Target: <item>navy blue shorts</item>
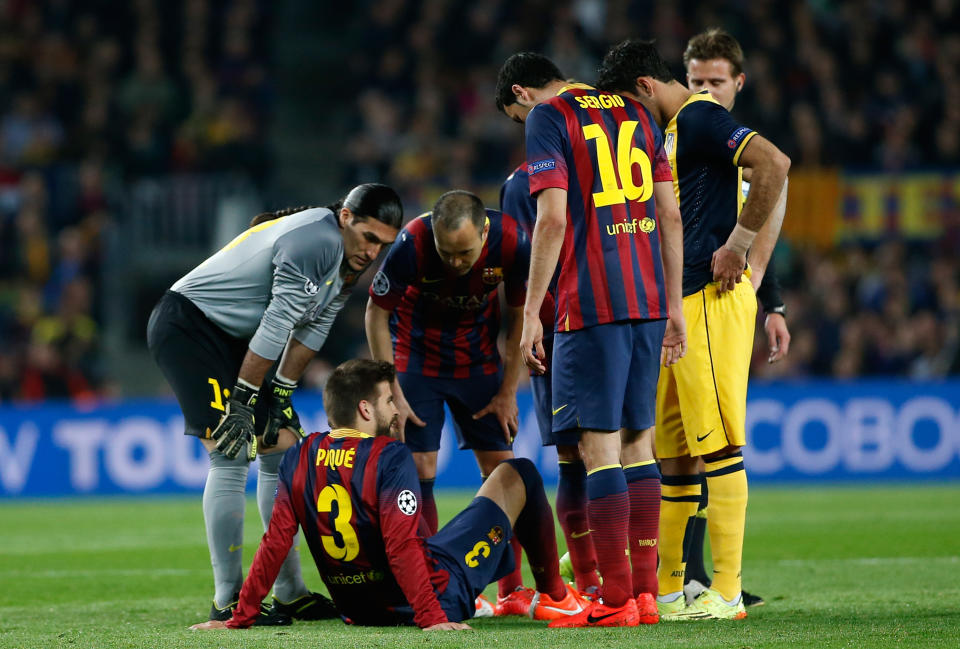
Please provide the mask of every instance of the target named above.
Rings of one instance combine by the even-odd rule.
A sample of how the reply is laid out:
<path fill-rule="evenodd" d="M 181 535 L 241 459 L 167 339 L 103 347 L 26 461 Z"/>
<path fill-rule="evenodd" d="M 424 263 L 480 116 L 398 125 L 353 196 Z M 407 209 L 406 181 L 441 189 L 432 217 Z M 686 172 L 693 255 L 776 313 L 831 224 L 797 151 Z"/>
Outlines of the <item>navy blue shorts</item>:
<path fill-rule="evenodd" d="M 621 428 L 640 430 L 653 426 L 655 419 L 656 391 L 659 375 L 661 350 L 666 320 L 610 323 L 570 332 L 555 333 L 552 370 L 552 427 L 554 431 L 578 430 L 615 431 Z"/>
<path fill-rule="evenodd" d="M 423 428 L 408 421 L 405 428 L 405 442 L 412 452 L 427 452 L 439 450 L 442 430 L 445 418 L 444 403 L 448 405 L 453 416 L 454 427 L 460 450 L 510 450 L 513 445 L 506 442 L 502 429 L 495 416 L 489 414 L 478 420 L 472 418 L 473 414 L 487 406 L 500 387 L 503 375 L 499 373 L 462 379 L 450 379 L 427 377 L 412 373 L 398 373 L 398 379 L 404 395 L 414 412 L 427 424 Z"/>
<path fill-rule="evenodd" d="M 449 582 L 444 592 L 438 595 L 438 600 L 450 621 L 459 621 L 470 619 L 475 614 L 475 598 L 490 584 L 514 571 L 514 554 L 510 546 L 512 530 L 509 520 L 503 510 L 491 500 L 485 497 L 476 497 L 469 505 L 433 536 L 426 540 L 429 552 L 449 574 Z"/>
<path fill-rule="evenodd" d="M 533 398 L 534 410 L 543 446 L 554 446 L 558 445 L 575 446 L 579 443 L 579 431 L 573 430 L 554 432 L 552 425 L 552 404 L 551 369 L 552 361 L 548 360 L 548 369 L 545 375 L 530 374 L 530 385 Z M 551 359 L 553 346 L 553 336 L 544 338 L 544 349 L 547 359 Z"/>

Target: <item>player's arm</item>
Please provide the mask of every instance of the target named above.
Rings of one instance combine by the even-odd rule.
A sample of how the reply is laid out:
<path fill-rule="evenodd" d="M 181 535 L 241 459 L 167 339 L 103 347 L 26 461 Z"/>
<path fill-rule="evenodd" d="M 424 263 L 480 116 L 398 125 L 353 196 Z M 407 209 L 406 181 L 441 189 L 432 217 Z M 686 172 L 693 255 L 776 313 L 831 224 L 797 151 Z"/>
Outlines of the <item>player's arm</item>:
<path fill-rule="evenodd" d="M 365 315 L 365 330 L 372 358 L 394 363 L 394 355 L 393 344 L 389 328 L 389 320 L 393 311 L 401 302 L 408 286 L 417 277 L 418 265 L 414 235 L 407 226 L 402 232 L 387 254 L 371 285 Z M 398 422 L 398 438 L 403 442 L 405 438 L 405 427 L 408 420 L 419 426 L 424 426 L 425 422 L 418 417 L 405 398 L 399 380 L 395 378 L 391 386 L 393 397 L 399 413 Z"/>
<path fill-rule="evenodd" d="M 520 343 L 523 330 L 523 306 L 508 306 L 507 311 L 508 325 L 503 378 L 499 390 L 485 407 L 473 415 L 473 419 L 478 419 L 489 414 L 494 414 L 501 426 L 505 439 L 508 444 L 513 442 L 519 427 L 518 410 L 516 395 L 523 363 L 523 359 L 520 352 Z"/>
<path fill-rule="evenodd" d="M 292 545 L 298 526 L 285 480 L 281 479 L 278 483 L 278 489 L 273 511 L 268 528 L 258 548 L 249 572 L 241 590 L 238 604 L 231 619 L 226 622 L 225 627 L 233 629 L 248 628 L 253 624 L 260 612 L 260 604 L 269 592 Z M 219 625 L 202 624 L 190 628 L 204 629 L 218 628 Z"/>
<path fill-rule="evenodd" d="M 377 466 L 377 480 L 378 514 L 385 552 L 392 572 L 405 597 L 414 610 L 414 621 L 419 627 L 426 629 L 449 622 L 433 590 L 424 544 L 417 532 L 420 515 L 418 507 L 420 501 L 419 480 L 411 453 L 404 445 L 392 442 L 385 445 Z M 411 512 L 411 498 L 400 498 L 407 494 L 413 494 L 417 500 Z"/>
<path fill-rule="evenodd" d="M 778 240 L 786 210 L 788 186 L 788 179 L 785 179 L 779 196 L 772 212 L 758 232 L 748 253 L 747 261 L 751 268 L 751 282 L 756 290 L 760 287 L 768 266 L 772 254 Z"/>
<path fill-rule="evenodd" d="M 654 198 L 656 205 L 656 211 L 662 236 L 661 247 L 669 312 L 669 316 L 662 346 L 661 362 L 664 367 L 674 364 L 685 355 L 686 347 L 685 324 L 682 301 L 683 253 L 683 237 L 682 220 L 671 179 L 654 182 Z"/>
<path fill-rule="evenodd" d="M 537 195 L 537 218 L 532 243 L 531 260 L 526 299 L 523 311 L 523 328 L 520 344 L 520 348 L 525 364 L 539 374 L 546 373 L 545 354 L 543 347 L 543 330 L 540 318 L 540 310 L 558 262 L 565 234 L 566 226 L 567 190 L 558 188 L 546 188 Z"/>

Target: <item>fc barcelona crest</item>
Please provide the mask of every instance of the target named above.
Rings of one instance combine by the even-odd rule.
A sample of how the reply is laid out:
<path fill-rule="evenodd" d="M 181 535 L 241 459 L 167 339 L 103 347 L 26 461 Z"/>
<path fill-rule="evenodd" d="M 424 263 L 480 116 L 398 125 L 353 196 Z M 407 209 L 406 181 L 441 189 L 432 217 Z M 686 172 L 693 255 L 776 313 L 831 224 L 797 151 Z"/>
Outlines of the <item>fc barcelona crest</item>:
<path fill-rule="evenodd" d="M 487 267 L 483 269 L 482 278 L 483 283 L 490 285 L 496 285 L 503 281 L 503 271 L 502 267 Z"/>
<path fill-rule="evenodd" d="M 493 545 L 497 545 L 502 541 L 504 537 L 504 533 L 503 529 L 499 526 L 494 526 L 487 535 Z"/>

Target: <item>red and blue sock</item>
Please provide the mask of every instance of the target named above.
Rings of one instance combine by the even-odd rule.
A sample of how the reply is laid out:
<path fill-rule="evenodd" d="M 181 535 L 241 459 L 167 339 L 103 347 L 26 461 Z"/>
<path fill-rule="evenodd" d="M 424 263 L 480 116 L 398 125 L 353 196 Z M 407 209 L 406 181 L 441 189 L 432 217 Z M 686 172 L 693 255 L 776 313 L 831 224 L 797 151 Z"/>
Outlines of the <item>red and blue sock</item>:
<path fill-rule="evenodd" d="M 657 593 L 657 565 L 661 490 L 660 485 L 660 474 L 654 460 L 624 466 L 624 473 L 628 489 L 630 504 L 629 543 L 632 570 L 633 596 L 637 597 L 642 593 L 649 593 L 655 597 Z"/>
<path fill-rule="evenodd" d="M 602 578 L 601 595 L 607 606 L 620 607 L 633 597 L 631 570 L 628 555 L 628 534 L 630 503 L 626 481 L 621 464 L 598 467 L 588 472 L 586 481 L 588 501 L 588 514 L 600 573 Z"/>
<path fill-rule="evenodd" d="M 586 471 L 583 461 L 560 462 L 556 502 L 557 516 L 564 534 L 571 561 L 578 590 L 585 591 L 592 587 L 599 590 L 600 583 L 597 574 L 597 555 L 595 550 L 587 513 L 586 482 Z"/>

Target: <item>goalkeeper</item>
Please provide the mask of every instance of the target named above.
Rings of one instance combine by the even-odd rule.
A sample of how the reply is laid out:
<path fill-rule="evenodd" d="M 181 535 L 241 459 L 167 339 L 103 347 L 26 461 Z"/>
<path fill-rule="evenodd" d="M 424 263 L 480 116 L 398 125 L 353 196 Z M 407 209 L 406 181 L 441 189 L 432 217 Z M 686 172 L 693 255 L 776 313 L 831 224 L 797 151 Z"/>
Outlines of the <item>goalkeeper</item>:
<path fill-rule="evenodd" d="M 210 619 L 229 620 L 243 582 L 241 555 L 246 482 L 250 462 L 260 455 L 256 498 L 265 529 L 270 520 L 278 477 L 278 467 L 284 451 L 305 435 L 290 398 L 308 363 L 323 344 L 333 323 L 359 276 L 396 237 L 402 221 L 402 205 L 395 191 L 383 184 L 366 184 L 353 188 L 346 197 L 327 208 L 300 208 L 258 215 L 246 231 L 175 283 L 163 296 L 151 314 L 147 330 L 148 348 L 176 394 L 185 418 L 185 434 L 199 436 L 211 459 L 203 497 L 203 510 L 215 584 Z M 308 619 L 337 616 L 327 599 L 307 591 L 300 574 L 299 559 L 294 546 L 287 557 L 274 584 L 273 615 L 261 615 L 258 624 L 289 623 L 289 617 Z"/>

